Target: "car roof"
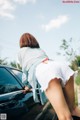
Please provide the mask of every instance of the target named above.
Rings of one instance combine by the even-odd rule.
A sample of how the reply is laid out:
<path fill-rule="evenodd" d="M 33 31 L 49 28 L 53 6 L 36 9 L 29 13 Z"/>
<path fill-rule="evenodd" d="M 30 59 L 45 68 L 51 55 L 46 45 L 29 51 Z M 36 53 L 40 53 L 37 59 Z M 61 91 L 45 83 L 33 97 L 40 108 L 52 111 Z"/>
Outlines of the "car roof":
<path fill-rule="evenodd" d="M 9 69 L 13 69 L 21 71 L 19 68 L 17 68 L 7 65 L 1 65 L 0 63 L 0 67 L 6 68 Z"/>

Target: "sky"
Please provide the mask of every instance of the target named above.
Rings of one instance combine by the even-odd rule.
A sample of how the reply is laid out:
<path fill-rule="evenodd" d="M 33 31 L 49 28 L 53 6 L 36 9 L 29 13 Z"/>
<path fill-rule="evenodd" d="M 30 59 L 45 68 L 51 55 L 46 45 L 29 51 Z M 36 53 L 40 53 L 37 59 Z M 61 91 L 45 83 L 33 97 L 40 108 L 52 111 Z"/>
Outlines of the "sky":
<path fill-rule="evenodd" d="M 59 47 L 61 44 L 63 39 L 69 40 L 71 37 L 73 40 L 73 46 L 77 52 L 77 49 L 79 52 L 80 30 L 80 0 L 0 0 L 0 58 L 7 58 L 8 61 L 16 61 L 17 59 L 17 55 L 20 49 L 19 46 L 19 40 L 22 34 L 26 32 L 31 33 L 38 41 L 42 49 L 46 52 L 49 57 L 50 58 L 54 60 L 64 61 L 66 59 L 62 56 L 56 55 L 58 54 L 56 53 L 60 51 Z"/>

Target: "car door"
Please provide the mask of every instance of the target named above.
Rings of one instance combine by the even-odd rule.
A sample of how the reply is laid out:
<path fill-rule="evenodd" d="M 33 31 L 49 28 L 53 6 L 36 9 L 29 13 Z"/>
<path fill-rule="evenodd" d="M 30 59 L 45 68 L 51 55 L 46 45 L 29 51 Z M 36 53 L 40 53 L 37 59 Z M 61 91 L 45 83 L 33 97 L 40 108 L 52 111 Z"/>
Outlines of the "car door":
<path fill-rule="evenodd" d="M 19 117 L 28 112 L 28 108 L 26 103 L 25 105 L 24 98 L 25 100 L 25 95 L 22 90 L 22 87 L 17 80 L 8 70 L 3 67 L 0 67 L 0 118 L 2 114 L 3 115 L 6 115 L 6 119 L 13 119 L 14 117 L 14 120 L 17 119 L 17 115 Z M 29 96 L 26 100 L 26 102 L 28 98 L 29 100 Z"/>

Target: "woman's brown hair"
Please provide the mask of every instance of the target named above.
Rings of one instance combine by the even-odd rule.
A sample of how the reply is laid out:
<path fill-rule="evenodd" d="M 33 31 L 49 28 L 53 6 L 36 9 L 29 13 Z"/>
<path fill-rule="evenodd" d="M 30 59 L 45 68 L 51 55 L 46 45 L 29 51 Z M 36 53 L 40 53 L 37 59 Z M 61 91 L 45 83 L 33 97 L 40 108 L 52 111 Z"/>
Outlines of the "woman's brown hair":
<path fill-rule="evenodd" d="M 21 36 L 20 41 L 20 48 L 25 47 L 38 48 L 40 47 L 39 44 L 34 36 L 29 33 L 25 33 Z"/>

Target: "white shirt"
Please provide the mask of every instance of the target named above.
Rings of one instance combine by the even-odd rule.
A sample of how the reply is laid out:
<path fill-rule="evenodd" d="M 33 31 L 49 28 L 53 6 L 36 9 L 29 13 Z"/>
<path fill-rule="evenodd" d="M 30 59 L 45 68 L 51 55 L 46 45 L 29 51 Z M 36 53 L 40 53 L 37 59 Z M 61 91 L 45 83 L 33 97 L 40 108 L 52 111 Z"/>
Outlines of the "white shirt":
<path fill-rule="evenodd" d="M 28 81 L 32 87 L 33 91 L 33 97 L 35 102 L 36 102 L 40 101 L 38 100 L 38 96 L 36 90 L 36 89 L 39 89 L 40 99 L 42 104 L 44 104 L 44 93 L 41 91 L 40 86 L 37 80 L 36 79 L 35 74 L 35 70 L 36 66 L 40 63 L 46 58 L 48 58 L 44 51 L 42 49 L 38 48 L 36 48 L 24 47 L 20 49 L 18 56 L 18 58 L 22 67 L 23 74 L 24 72 L 26 76 L 26 79 L 21 81 L 27 82 Z M 38 84 L 38 88 L 37 87 Z"/>
<path fill-rule="evenodd" d="M 47 58 L 47 56 L 43 50 L 39 48 L 32 48 L 28 47 L 25 47 L 21 48 L 19 52 L 18 57 L 19 60 L 23 70 L 24 70 L 26 67 L 28 71 L 29 69 L 32 65 L 33 64 L 37 61 L 38 57 L 40 59 L 41 58 L 42 60 L 42 56 L 46 56 Z M 44 58 L 43 57 L 43 59 L 44 59 Z"/>

